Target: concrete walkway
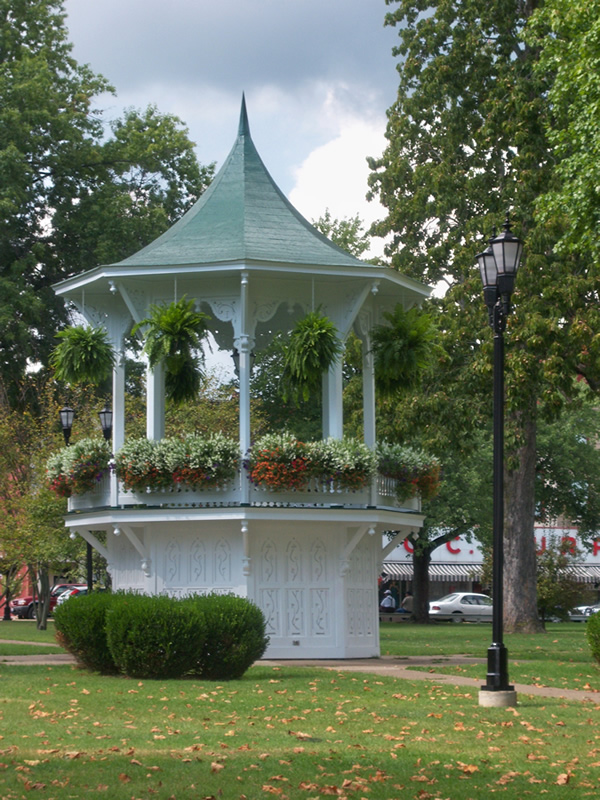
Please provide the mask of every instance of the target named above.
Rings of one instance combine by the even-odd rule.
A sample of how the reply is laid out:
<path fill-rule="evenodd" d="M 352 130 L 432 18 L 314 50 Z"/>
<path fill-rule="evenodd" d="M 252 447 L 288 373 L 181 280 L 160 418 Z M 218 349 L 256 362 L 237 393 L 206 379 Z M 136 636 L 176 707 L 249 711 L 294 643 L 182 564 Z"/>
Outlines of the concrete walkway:
<path fill-rule="evenodd" d="M 485 671 L 486 659 L 454 655 L 446 657 L 436 656 L 413 656 L 409 657 L 385 656 L 378 658 L 340 660 L 260 660 L 256 665 L 278 667 L 315 667 L 337 671 L 362 673 L 397 678 L 410 681 L 431 681 L 442 685 L 465 686 L 478 691 L 485 680 Z M 522 684 L 513 684 L 518 696 L 534 695 L 573 701 L 586 701 L 595 703 L 600 706 L 600 691 L 573 690 L 551 687 Z M 0 656 L 0 668 L 4 665 L 55 665 L 76 664 L 74 658 L 68 654 L 48 654 L 36 655 Z M 481 664 L 481 677 L 476 679 L 464 676 L 442 674 L 435 671 L 436 666 L 455 666 Z"/>

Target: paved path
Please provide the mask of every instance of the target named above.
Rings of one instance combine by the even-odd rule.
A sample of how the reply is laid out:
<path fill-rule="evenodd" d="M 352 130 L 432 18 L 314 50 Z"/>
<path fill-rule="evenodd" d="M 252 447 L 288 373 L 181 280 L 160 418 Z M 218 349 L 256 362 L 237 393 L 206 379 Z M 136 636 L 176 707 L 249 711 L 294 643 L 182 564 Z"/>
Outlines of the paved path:
<path fill-rule="evenodd" d="M 472 689 L 479 689 L 484 680 L 486 659 L 462 656 L 433 657 L 423 656 L 402 657 L 392 656 L 383 656 L 379 658 L 340 660 L 261 660 L 257 665 L 286 667 L 295 666 L 312 666 L 337 671 L 365 673 L 414 681 L 424 680 L 456 686 L 467 686 Z M 522 684 L 513 684 L 518 696 L 527 695 L 535 695 L 575 701 L 590 701 L 600 705 L 600 691 L 573 690 L 551 687 Z M 56 665 L 75 664 L 73 657 L 68 654 L 48 654 L 37 655 L 0 656 L 0 665 Z M 457 675 L 449 675 L 435 672 L 435 666 L 456 666 L 482 664 L 482 678 L 475 678 Z"/>

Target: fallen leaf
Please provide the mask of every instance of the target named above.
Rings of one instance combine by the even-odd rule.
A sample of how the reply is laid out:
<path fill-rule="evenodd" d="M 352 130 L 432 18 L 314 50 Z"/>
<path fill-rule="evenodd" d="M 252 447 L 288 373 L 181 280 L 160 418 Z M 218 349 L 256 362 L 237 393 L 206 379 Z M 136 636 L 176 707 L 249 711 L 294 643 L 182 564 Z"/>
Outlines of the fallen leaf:
<path fill-rule="evenodd" d="M 570 773 L 562 773 L 558 775 L 556 782 L 557 785 L 564 785 L 568 784 L 570 779 L 571 775 Z"/>
<path fill-rule="evenodd" d="M 124 773 L 120 773 L 118 777 L 119 779 L 122 783 L 126 783 L 131 782 L 131 778 L 126 774 Z"/>
<path fill-rule="evenodd" d="M 212 762 L 211 765 L 211 771 L 212 773 L 216 773 L 223 769 L 224 769 L 224 764 L 222 764 L 218 762 Z"/>

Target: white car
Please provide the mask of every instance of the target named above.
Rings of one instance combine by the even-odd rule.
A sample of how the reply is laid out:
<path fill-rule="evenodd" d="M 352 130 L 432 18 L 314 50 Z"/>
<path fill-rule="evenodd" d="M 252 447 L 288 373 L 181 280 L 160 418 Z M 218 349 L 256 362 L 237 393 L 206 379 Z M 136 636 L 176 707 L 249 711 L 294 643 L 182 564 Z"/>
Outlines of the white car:
<path fill-rule="evenodd" d="M 598 604 L 591 604 L 579 606 L 572 609 L 569 613 L 570 618 L 578 621 L 582 618 L 586 618 L 600 611 L 600 603 Z"/>
<path fill-rule="evenodd" d="M 438 619 L 451 620 L 455 622 L 469 621 L 474 622 L 492 622 L 493 607 L 491 598 L 486 595 L 474 593 L 463 593 L 450 594 L 430 603 L 429 612 L 431 619 Z"/>

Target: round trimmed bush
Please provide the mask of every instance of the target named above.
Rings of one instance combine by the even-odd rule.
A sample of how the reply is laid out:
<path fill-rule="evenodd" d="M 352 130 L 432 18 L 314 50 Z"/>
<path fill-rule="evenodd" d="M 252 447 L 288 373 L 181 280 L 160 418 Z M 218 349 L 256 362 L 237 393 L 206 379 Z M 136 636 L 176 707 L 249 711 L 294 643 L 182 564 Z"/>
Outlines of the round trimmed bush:
<path fill-rule="evenodd" d="M 594 613 L 587 619 L 586 628 L 586 636 L 594 659 L 600 664 L 600 613 Z"/>
<path fill-rule="evenodd" d="M 108 646 L 106 634 L 106 616 L 114 596 L 109 592 L 93 592 L 73 599 L 55 607 L 54 616 L 57 639 L 62 646 L 75 657 L 80 666 L 105 674 L 114 674 L 118 671 Z"/>
<path fill-rule="evenodd" d="M 205 640 L 193 672 L 201 678 L 220 681 L 240 678 L 253 663 L 263 655 L 270 639 L 265 633 L 265 620 L 261 610 L 253 603 L 245 598 L 232 595 L 209 594 L 204 596 L 197 596 L 190 599 L 203 613 L 205 622 Z"/>
<path fill-rule="evenodd" d="M 179 599 L 166 596 L 151 596 L 136 594 L 115 594 L 106 622 L 107 641 L 114 661 L 120 671 L 129 677 L 144 678 L 178 678 L 192 671 L 204 644 L 206 632 L 202 610 L 190 598 Z"/>

